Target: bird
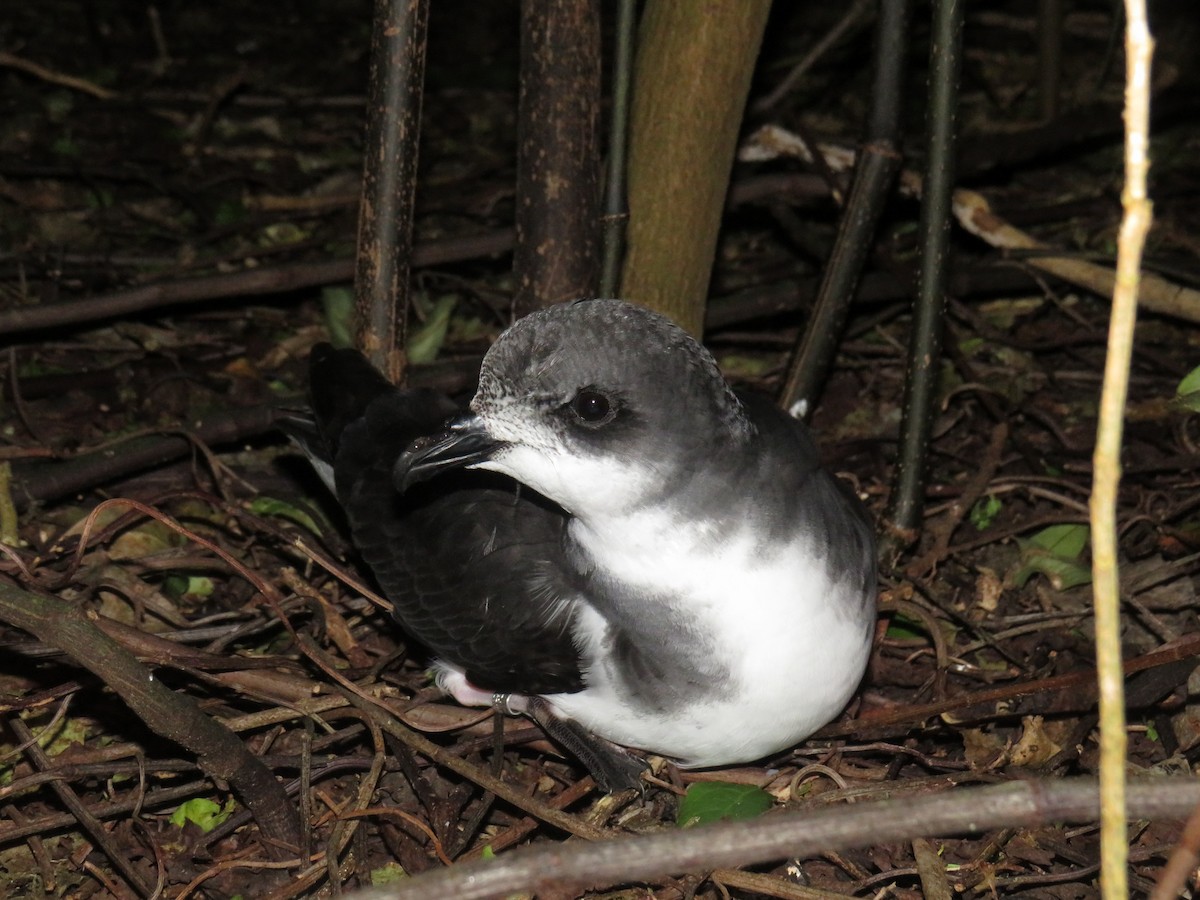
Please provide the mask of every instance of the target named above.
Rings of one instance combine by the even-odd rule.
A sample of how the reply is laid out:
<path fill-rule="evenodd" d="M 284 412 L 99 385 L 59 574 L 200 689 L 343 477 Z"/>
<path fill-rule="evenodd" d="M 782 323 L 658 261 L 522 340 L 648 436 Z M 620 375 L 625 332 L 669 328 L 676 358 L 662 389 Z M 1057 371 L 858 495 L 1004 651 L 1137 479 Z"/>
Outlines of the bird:
<path fill-rule="evenodd" d="M 438 392 L 392 386 L 358 351 L 318 345 L 310 352 L 310 417 L 287 427 L 344 509 L 353 541 L 405 630 L 429 651 L 438 685 L 460 703 L 530 717 L 583 762 L 605 790 L 637 786 L 645 763 L 630 750 L 663 756 L 683 767 L 711 768 L 753 762 L 793 747 L 843 711 L 864 675 L 873 638 L 877 595 L 874 526 L 857 494 L 824 467 L 807 428 L 764 397 L 734 393 L 707 349 L 666 317 L 624 300 L 590 299 L 552 305 L 519 319 L 498 337 L 483 358 L 476 393 L 465 410 Z"/>

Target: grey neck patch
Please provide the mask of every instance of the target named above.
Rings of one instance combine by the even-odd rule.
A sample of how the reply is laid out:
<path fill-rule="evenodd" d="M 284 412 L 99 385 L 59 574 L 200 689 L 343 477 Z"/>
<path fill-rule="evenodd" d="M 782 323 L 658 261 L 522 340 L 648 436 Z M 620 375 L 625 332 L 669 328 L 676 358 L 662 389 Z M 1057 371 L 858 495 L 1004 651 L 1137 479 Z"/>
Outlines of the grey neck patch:
<path fill-rule="evenodd" d="M 647 709 L 660 714 L 667 714 L 698 699 L 729 696 L 735 690 L 729 666 L 724 663 L 711 636 L 697 630 L 680 598 L 662 594 L 649 596 L 598 571 L 584 550 L 568 538 L 568 557 L 580 580 L 580 590 L 607 621 L 609 630 L 598 665 L 605 666 L 614 681 L 623 686 L 625 694 Z M 645 615 L 648 606 L 657 610 L 653 615 Z"/>

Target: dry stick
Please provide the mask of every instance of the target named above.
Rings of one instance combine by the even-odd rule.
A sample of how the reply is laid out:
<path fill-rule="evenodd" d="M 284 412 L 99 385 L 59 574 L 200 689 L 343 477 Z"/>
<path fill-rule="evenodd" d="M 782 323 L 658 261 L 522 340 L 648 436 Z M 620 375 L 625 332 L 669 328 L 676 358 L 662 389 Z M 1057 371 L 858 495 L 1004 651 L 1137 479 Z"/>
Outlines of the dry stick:
<path fill-rule="evenodd" d="M 99 819 L 110 819 L 177 804 L 181 801 L 191 798 L 212 787 L 211 780 L 203 780 L 143 794 L 139 789 L 136 795 L 112 803 L 96 804 L 88 807 L 89 812 Z M 22 822 L 16 822 L 0 830 L 0 844 L 7 845 L 34 835 L 44 834 L 78 826 L 78 820 L 72 813 L 56 813 L 27 819 Z M 52 777 L 67 777 L 70 773 L 56 774 Z"/>
<path fill-rule="evenodd" d="M 989 443 L 983 454 L 980 466 L 964 487 L 962 493 L 952 502 L 943 516 L 927 526 L 934 538 L 931 548 L 922 556 L 910 562 L 906 569 L 906 574 L 914 578 L 932 575 L 949 553 L 950 540 L 960 524 L 988 488 L 1000 465 L 1003 451 L 1008 438 L 1009 426 L 1005 420 L 993 427 Z"/>
<path fill-rule="evenodd" d="M 1117 511 L 1122 435 L 1137 308 L 1141 257 L 1152 214 L 1147 195 L 1150 66 L 1153 47 L 1147 24 L 1144 0 L 1126 0 L 1126 35 L 1125 186 L 1122 194 L 1123 214 L 1118 243 L 1117 272 L 1093 460 L 1094 476 L 1090 500 L 1100 734 L 1100 777 L 1103 800 L 1101 815 L 1101 888 L 1103 897 L 1123 900 L 1128 895 L 1125 778 L 1127 742 L 1121 657 L 1120 591 L 1117 553 Z"/>
<path fill-rule="evenodd" d="M 324 877 L 328 878 L 330 890 L 334 896 L 340 895 L 343 876 L 341 858 L 361 823 L 355 813 L 367 809 L 382 774 L 385 757 L 382 734 L 376 723 L 367 716 L 359 714 L 365 721 L 371 733 L 374 752 L 371 767 L 360 783 L 353 804 L 353 810 L 348 813 L 335 810 L 338 820 L 332 828 L 324 850 L 313 865 L 294 876 L 290 883 L 274 889 L 264 900 L 288 900 L 293 897 L 310 895 L 309 891 Z"/>
<path fill-rule="evenodd" d="M 938 851 L 930 840 L 923 838 L 917 838 L 912 841 L 913 852 L 921 882 L 922 893 L 925 900 L 951 900 L 953 893 L 948 880 L 945 866 Z"/>
<path fill-rule="evenodd" d="M 522 817 L 505 829 L 488 838 L 487 843 L 472 850 L 463 856 L 460 861 L 474 860 L 486 856 L 488 849 L 493 853 L 506 849 L 522 840 L 539 827 L 537 820 L 530 817 Z M 560 810 L 578 801 L 595 789 L 595 784 L 589 775 L 567 787 L 548 801 L 548 805 L 552 808 Z"/>
<path fill-rule="evenodd" d="M 845 900 L 846 895 L 840 892 L 831 891 L 803 886 L 788 880 L 781 876 L 774 876 L 728 868 L 712 870 L 708 879 L 719 886 L 736 888 L 753 894 L 781 898 L 781 900 Z"/>
<path fill-rule="evenodd" d="M 1056 779 L 1041 781 L 1024 781 L 978 788 L 958 788 L 930 796 L 857 804 L 828 809 L 790 811 L 753 820 L 617 838 L 595 843 L 546 844 L 519 849 L 485 862 L 464 864 L 412 878 L 400 886 L 364 891 L 355 895 L 356 900 L 413 900 L 430 897 L 453 897 L 457 900 L 479 900 L 521 891 L 578 889 L 654 879 L 685 872 L 711 871 L 714 867 L 766 863 L 790 857 L 867 846 L 925 835 L 976 834 L 999 827 L 1095 821 L 1100 806 L 1095 779 Z M 1183 816 L 1200 797 L 1200 782 L 1186 778 L 1143 778 L 1129 784 L 1130 811 L 1139 818 L 1172 819 Z"/>
<path fill-rule="evenodd" d="M 1095 673 L 1087 670 L 1079 670 L 1030 682 L 1023 681 L 1008 685 L 975 691 L 938 701 L 895 708 L 864 715 L 856 720 L 836 722 L 824 727 L 813 735 L 814 739 L 853 737 L 861 739 L 877 739 L 902 733 L 909 728 L 919 726 L 928 719 L 948 713 L 984 705 L 1010 702 L 1018 698 L 1053 691 L 1077 695 L 1080 689 L 1096 685 Z M 1126 676 L 1200 656 L 1200 634 L 1191 634 L 1163 647 L 1124 662 L 1121 668 Z M 1090 705 L 1091 701 L 1078 697 L 1078 702 Z M 964 713 L 956 718 L 964 719 L 969 717 Z M 988 715 L 1002 715 L 995 711 Z"/>
<path fill-rule="evenodd" d="M 182 434 L 142 436 L 68 459 L 15 465 L 13 499 L 19 509 L 24 509 L 33 501 L 46 502 L 111 481 L 122 476 L 184 457 L 195 450 L 194 440 L 204 445 L 231 443 L 268 431 L 279 416 L 278 407 L 269 404 L 217 411 L 194 423 Z"/>
<path fill-rule="evenodd" d="M 158 308 L 297 291 L 331 283 L 349 281 L 354 277 L 355 265 L 353 259 L 334 259 L 264 267 L 232 273 L 168 280 L 72 301 L 8 309 L 0 313 L 0 333 L 10 339 L 16 333 L 108 319 Z M 508 228 L 481 234 L 422 243 L 413 247 L 411 265 L 415 267 L 437 265 L 506 252 L 512 248 L 513 234 Z"/>
<path fill-rule="evenodd" d="M 81 78 L 60 73 L 5 51 L 0 51 L 0 68 L 13 68 L 27 73 L 46 82 L 88 94 L 102 100 L 108 100 L 119 96 L 117 92 Z"/>
<path fill-rule="evenodd" d="M 1029 266 L 1102 296 L 1109 296 L 1114 292 L 1115 274 L 1112 268 L 1058 254 L 1064 252 L 1039 241 L 994 213 L 986 199 L 975 191 L 959 188 L 953 192 L 953 213 L 962 228 L 997 249 L 1022 251 L 1022 261 Z M 1200 290 L 1174 284 L 1153 273 L 1143 273 L 1140 279 L 1139 304 L 1141 308 L 1200 324 Z M 742 146 L 739 157 L 744 161 L 761 162 L 783 157 L 793 157 L 812 162 L 811 155 L 798 136 L 774 125 L 767 125 L 755 132 Z M 731 192 L 731 203 L 754 202 L 769 194 L 773 183 L 778 194 L 786 184 L 809 195 L 822 195 L 826 193 L 818 176 L 810 175 L 803 181 L 797 175 L 749 177 L 735 185 Z M 833 145 L 818 145 L 826 164 L 835 171 L 845 171 L 855 163 L 855 152 Z M 922 178 L 915 172 L 906 169 L 900 176 L 901 194 L 918 197 L 922 195 Z M 765 315 L 798 308 L 798 300 L 760 299 L 760 314 Z M 860 299 L 870 295 L 871 287 L 859 290 Z M 728 324 L 724 319 L 717 318 L 709 326 Z M 756 286 L 754 291 L 761 295 L 765 289 Z M 963 293 L 961 287 L 952 293 Z M 867 280 L 880 276 L 868 275 Z"/>
<path fill-rule="evenodd" d="M 192 697 L 170 690 L 128 652 L 96 628 L 79 607 L 56 598 L 30 592 L 0 581 L 0 618 L 35 635 L 45 643 L 63 650 L 79 665 L 93 672 L 124 700 L 152 730 L 195 753 L 206 774 L 225 779 L 254 814 L 271 855 L 279 853 L 281 845 L 300 845 L 300 821 L 282 786 L 262 762 L 252 755 L 234 734 L 201 711 Z"/>
<path fill-rule="evenodd" d="M 420 120 L 425 66 L 428 0 L 374 0 L 361 209 L 359 209 L 357 261 L 355 280 L 356 344 L 394 383 L 402 383 L 406 363 L 405 349 Z"/>
<path fill-rule="evenodd" d="M 1182 894 L 1188 879 L 1194 870 L 1200 855 L 1200 805 L 1194 808 L 1183 829 L 1178 843 L 1161 872 L 1157 883 L 1149 900 L 1173 900 Z"/>
<path fill-rule="evenodd" d="M 33 502 L 47 502 L 179 459 L 200 447 L 234 443 L 271 432 L 280 416 L 280 408 L 275 404 L 216 410 L 177 434 L 146 435 L 120 439 L 94 451 L 59 460 L 45 460 L 15 463 L 13 500 L 18 510 L 24 510 Z M 478 362 L 476 358 L 422 366 L 413 370 L 408 383 L 451 393 L 474 388 L 478 372 Z"/>
<path fill-rule="evenodd" d="M 608 837 L 606 832 L 574 817 L 555 809 L 550 805 L 527 795 L 518 788 L 491 776 L 484 770 L 449 752 L 402 725 L 377 702 L 370 702 L 358 693 L 349 693 L 348 697 L 356 706 L 368 712 L 384 731 L 392 735 L 404 744 L 437 764 L 445 767 L 489 791 L 532 816 L 569 834 L 593 840 Z"/>
<path fill-rule="evenodd" d="M 1111 268 L 1082 260 L 1054 255 L 1056 249 L 1038 241 L 1023 231 L 1007 223 L 992 211 L 986 199 L 974 191 L 959 188 L 954 195 L 954 214 L 962 227 L 995 248 L 1042 252 L 1023 259 L 1027 265 L 1102 296 L 1114 294 L 1119 277 Z M 1200 323 L 1200 290 L 1175 284 L 1153 273 L 1144 273 L 1139 276 L 1139 305 L 1146 310 L 1182 319 L 1194 323 Z"/>
<path fill-rule="evenodd" d="M 872 0 L 855 0 L 843 16 L 809 51 L 789 72 L 787 76 L 770 92 L 753 103 L 750 108 L 755 115 L 762 115 L 768 112 L 793 89 L 800 80 L 850 28 L 867 10 Z"/>

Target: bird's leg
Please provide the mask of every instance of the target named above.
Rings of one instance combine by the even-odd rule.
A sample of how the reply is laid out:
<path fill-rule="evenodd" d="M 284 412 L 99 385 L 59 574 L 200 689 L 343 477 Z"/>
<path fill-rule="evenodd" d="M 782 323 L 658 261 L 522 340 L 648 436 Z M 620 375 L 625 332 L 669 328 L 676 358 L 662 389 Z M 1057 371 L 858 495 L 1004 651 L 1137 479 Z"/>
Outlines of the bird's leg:
<path fill-rule="evenodd" d="M 632 788 L 643 790 L 641 775 L 647 767 L 645 762 L 618 746 L 592 733 L 575 721 L 557 716 L 547 702 L 538 697 L 525 698 L 525 713 L 543 729 L 548 736 L 568 750 L 586 766 L 601 789 L 609 793 Z"/>
<path fill-rule="evenodd" d="M 493 717 L 493 743 L 492 774 L 498 779 L 502 776 L 503 768 L 503 756 L 505 747 L 504 738 L 504 717 L 517 715 L 509 708 L 510 694 L 497 692 L 492 695 Z"/>

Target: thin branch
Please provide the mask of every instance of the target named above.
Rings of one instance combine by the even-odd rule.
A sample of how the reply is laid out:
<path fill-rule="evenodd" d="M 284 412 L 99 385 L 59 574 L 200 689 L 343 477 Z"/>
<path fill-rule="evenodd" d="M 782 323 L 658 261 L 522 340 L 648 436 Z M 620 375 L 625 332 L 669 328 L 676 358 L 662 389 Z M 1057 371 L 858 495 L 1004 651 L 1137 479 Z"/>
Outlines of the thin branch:
<path fill-rule="evenodd" d="M 871 4 L 871 0 L 855 0 L 843 16 L 809 51 L 789 72 L 785 78 L 766 95 L 754 102 L 750 108 L 752 113 L 756 115 L 766 114 L 784 98 L 813 66 L 821 59 L 864 14 Z"/>
<path fill-rule="evenodd" d="M 630 101 L 634 52 L 636 15 L 636 0 L 618 0 L 613 66 L 610 129 L 604 204 L 602 254 L 599 297 L 615 297 L 619 289 L 620 272 L 623 259 L 626 227 L 628 223 L 627 180 L 627 161 Z"/>
<path fill-rule="evenodd" d="M 1146 194 L 1150 77 L 1153 43 L 1149 33 L 1144 0 L 1126 0 L 1126 94 L 1125 185 L 1122 197 L 1124 210 L 1118 242 L 1117 279 L 1114 294 L 1093 464 L 1094 478 L 1090 497 L 1100 731 L 1100 775 L 1103 800 L 1101 822 L 1101 887 L 1104 898 L 1124 898 L 1128 895 L 1125 773 L 1127 744 L 1121 652 L 1120 592 L 1117 551 L 1117 499 L 1120 477 L 1120 455 L 1137 305 L 1141 259 L 1152 210 Z"/>
<path fill-rule="evenodd" d="M 64 781 L 55 779 L 49 782 L 52 789 L 62 802 L 71 812 L 82 828 L 100 848 L 125 879 L 140 896 L 147 897 L 155 892 L 128 857 L 111 838 L 98 818 L 93 816 L 74 789 Z M 43 771 L 51 767 L 51 761 L 23 720 L 18 717 L 11 717 L 7 723 L 18 739 L 25 743 L 24 751 L 37 770 Z"/>
<path fill-rule="evenodd" d="M 1082 711 L 1092 707 L 1094 695 L 1087 693 L 1088 688 L 1096 689 L 1095 673 L 1086 668 L 1074 671 L 1036 680 L 1024 680 L 1005 685 L 968 692 L 937 701 L 886 709 L 862 715 L 857 720 L 839 721 L 825 726 L 812 736 L 816 739 L 851 737 L 858 739 L 877 739 L 897 735 L 928 720 L 950 712 L 956 712 L 956 720 L 961 721 L 974 717 L 985 718 L 996 715 L 997 704 L 1007 703 L 1007 715 L 1012 713 L 1012 702 L 1019 698 L 1058 691 L 1054 710 Z M 1170 665 L 1200 656 L 1200 634 L 1189 634 L 1172 643 L 1123 662 L 1122 670 L 1126 676 L 1139 672 Z"/>
<path fill-rule="evenodd" d="M 1010 250 L 1042 252 L 1022 254 L 1024 263 L 1031 268 L 1046 272 L 1068 283 L 1082 287 L 1100 296 L 1111 295 L 1115 293 L 1118 276 L 1110 267 L 1070 257 L 1053 247 L 1040 242 L 1025 232 L 1013 226 L 994 213 L 983 196 L 973 191 L 959 188 L 954 194 L 954 214 L 961 226 L 993 247 Z M 1200 324 L 1200 291 L 1190 287 L 1174 284 L 1153 272 L 1139 275 L 1138 303 L 1143 309 Z"/>
<path fill-rule="evenodd" d="M 840 221 L 834 248 L 828 260 L 812 313 L 790 363 L 779 402 L 791 415 L 805 419 L 812 409 L 840 340 L 876 231 L 877 225 L 901 164 L 899 124 L 908 32 L 909 0 L 886 0 L 881 4 L 877 27 L 874 83 L 865 142 L 857 163 L 851 193 Z"/>
<path fill-rule="evenodd" d="M 955 169 L 955 127 L 965 3 L 960 0 L 934 0 L 930 48 L 930 71 L 928 147 L 921 212 L 921 276 L 914 310 L 901 426 L 898 468 L 893 494 L 886 516 L 882 552 L 886 555 L 915 540 L 920 526 L 929 437 L 934 411 L 934 395 L 939 374 L 946 285 L 950 247 L 950 217 Z"/>
<path fill-rule="evenodd" d="M 19 333 L 103 320 L 165 307 L 173 307 L 222 300 L 302 291 L 326 284 L 349 281 L 354 277 L 355 261 L 347 258 L 261 267 L 232 273 L 166 280 L 70 301 L 0 310 L 0 333 L 9 339 Z M 513 247 L 513 233 L 510 228 L 480 234 L 427 242 L 414 246 L 411 267 L 431 266 L 507 252 Z"/>
<path fill-rule="evenodd" d="M 49 83 L 88 94 L 102 100 L 108 100 L 119 96 L 117 92 L 85 79 L 60 73 L 6 51 L 0 51 L 0 68 L 10 68 L 18 70 Z"/>
<path fill-rule="evenodd" d="M 458 865 L 405 880 L 402 885 L 364 891 L 355 900 L 413 900 L 430 897 L 454 897 L 458 900 L 477 900 L 525 891 L 575 895 L 585 888 L 660 878 L 686 872 L 706 872 L 720 867 L 749 865 L 926 836 L 980 833 L 1000 827 L 1095 821 L 1100 805 L 1095 779 L 1055 779 L 949 790 L 928 796 L 786 812 L 741 822 L 717 824 L 694 829 L 664 831 L 590 843 L 554 844 L 518 849 L 491 860 Z M 1137 817 L 1159 820 L 1183 817 L 1200 797 L 1200 784 L 1193 778 L 1146 778 L 1129 784 L 1130 811 Z"/>

